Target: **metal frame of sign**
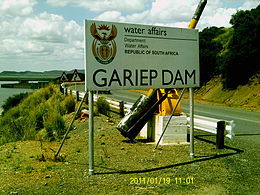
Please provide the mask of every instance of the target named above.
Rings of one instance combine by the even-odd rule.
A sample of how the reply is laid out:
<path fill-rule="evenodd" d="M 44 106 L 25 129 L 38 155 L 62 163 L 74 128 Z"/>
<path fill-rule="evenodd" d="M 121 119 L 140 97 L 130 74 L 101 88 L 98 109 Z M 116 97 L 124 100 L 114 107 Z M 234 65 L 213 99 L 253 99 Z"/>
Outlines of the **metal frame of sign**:
<path fill-rule="evenodd" d="M 93 90 L 128 89 L 163 88 L 190 88 L 191 114 L 194 113 L 193 98 L 193 87 L 199 87 L 199 52 L 198 31 L 194 29 L 175 28 L 158 26 L 130 24 L 117 23 L 89 20 L 85 20 L 85 77 L 85 91 L 88 91 L 89 105 L 89 174 L 94 175 L 94 134 L 93 111 Z M 193 129 L 191 129 L 191 143 L 190 156 L 194 157 L 193 133 Z"/>
<path fill-rule="evenodd" d="M 191 29 L 133 24 L 109 22 L 90 20 L 85 20 L 85 55 L 87 60 L 85 65 L 86 75 L 86 86 L 88 90 L 134 89 L 159 88 L 178 88 L 199 87 L 199 41 L 198 30 Z"/>

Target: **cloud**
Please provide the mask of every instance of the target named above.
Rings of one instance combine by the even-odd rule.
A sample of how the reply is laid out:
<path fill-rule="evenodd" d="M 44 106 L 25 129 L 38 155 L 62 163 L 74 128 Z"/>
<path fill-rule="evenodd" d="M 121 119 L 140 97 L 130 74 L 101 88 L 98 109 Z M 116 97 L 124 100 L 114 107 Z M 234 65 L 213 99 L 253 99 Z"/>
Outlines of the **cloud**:
<path fill-rule="evenodd" d="M 150 9 L 147 9 L 140 12 L 125 15 L 119 11 L 108 11 L 101 14 L 94 18 L 97 20 L 113 21 L 137 23 L 157 25 L 177 27 L 187 28 L 188 25 L 197 7 L 198 1 L 196 0 L 185 1 L 169 0 L 156 0 L 151 3 Z M 198 28 L 202 29 L 208 26 L 230 26 L 229 22 L 231 15 L 237 10 L 229 8 L 223 8 L 223 1 L 217 0 L 210 0 L 205 9 L 199 22 Z"/>
<path fill-rule="evenodd" d="M 36 0 L 3 0 L 1 1 L 0 2 L 0 16 L 26 16 L 32 14 L 33 10 L 33 6 L 37 3 Z"/>
<path fill-rule="evenodd" d="M 149 16 L 149 20 L 161 21 L 168 22 L 181 22 L 189 20 L 192 16 L 194 11 L 193 12 L 193 7 L 196 5 L 197 1 L 193 0 L 188 1 L 184 1 L 160 0 L 155 0 L 152 4 L 152 8 L 151 8 Z"/>
<path fill-rule="evenodd" d="M 208 15 L 206 14 L 203 15 L 200 20 L 198 24 L 198 28 L 202 30 L 203 29 L 207 27 L 213 26 L 222 27 L 229 27 L 231 26 L 229 22 L 231 18 L 231 17 L 235 12 L 236 14 L 236 9 L 232 8 L 216 8 L 213 13 Z"/>
<path fill-rule="evenodd" d="M 173 24 L 181 25 L 183 28 L 183 24 L 188 22 L 191 18 L 193 14 L 197 1 L 195 0 L 188 1 L 166 0 L 155 0 L 155 1 L 151 3 L 151 8 L 149 9 L 141 10 L 143 11 L 127 14 L 123 14 L 122 12 L 118 11 L 107 11 L 103 13 L 102 13 L 93 19 L 105 21 L 114 21 L 135 23 L 150 24 L 154 24 L 158 23 L 163 25 L 166 24 L 170 24 L 170 26 L 173 26 Z"/>
<path fill-rule="evenodd" d="M 122 16 L 121 12 L 117 11 L 107 11 L 103 13 L 94 18 L 95 20 L 108 21 L 114 21 L 123 22 L 125 21 L 125 17 Z"/>
<path fill-rule="evenodd" d="M 147 0 L 98 0 L 94 0 L 96 1 L 90 0 L 84 0 L 86 1 L 78 0 L 47 0 L 47 4 L 54 6 L 62 6 L 62 7 L 66 6 L 71 5 L 75 7 L 79 7 L 87 9 L 94 12 L 101 12 L 112 11 L 133 12 L 142 10 L 145 8 Z"/>
<path fill-rule="evenodd" d="M 240 8 L 239 6 L 239 10 L 249 10 L 256 7 L 260 4 L 259 0 L 247 0 L 247 2 L 246 0 Z"/>
<path fill-rule="evenodd" d="M 54 6 L 63 7 L 68 5 L 71 1 L 72 0 L 47 0 L 47 4 Z"/>
<path fill-rule="evenodd" d="M 68 66 L 77 63 L 81 65 L 83 61 L 84 35 L 83 27 L 79 25 L 73 20 L 67 21 L 62 16 L 45 12 L 37 15 L 31 15 L 27 17 L 14 16 L 5 20 L 0 20 L 0 71 L 8 69 L 14 66 L 19 69 L 21 68 L 25 69 L 28 63 L 36 69 L 52 69 L 53 64 L 57 64 L 62 67 Z M 15 64 L 19 64 L 20 68 L 13 65 Z M 38 67 L 34 64 L 40 65 Z"/>
<path fill-rule="evenodd" d="M 65 21 L 65 19 L 61 16 L 44 12 L 38 15 L 24 20 L 19 31 L 20 36 L 24 36 L 27 37 L 41 41 L 43 41 L 55 43 L 68 43 L 78 37 L 82 36 L 83 32 L 81 27 L 73 21 Z"/>
<path fill-rule="evenodd" d="M 211 26 L 219 26 L 217 27 L 225 26 L 227 26 L 225 27 L 230 26 L 229 23 L 230 20 L 232 15 L 236 12 L 236 9 L 231 8 L 227 9 L 223 8 L 219 8 L 215 11 L 214 15 L 208 17 L 208 24 Z"/>
<path fill-rule="evenodd" d="M 0 23 L 1 31 L 2 31 L 3 39 L 7 37 L 15 39 L 28 40 L 32 40 L 40 42 L 55 43 L 68 44 L 72 44 L 76 41 L 83 41 L 83 27 L 79 26 L 75 21 L 67 21 L 61 16 L 44 12 L 38 15 L 32 17 L 24 18 L 20 18 L 18 17 L 10 21 L 7 21 Z"/>
<path fill-rule="evenodd" d="M 11 55 L 21 55 L 21 56 L 34 54 L 45 55 L 49 54 L 50 52 L 47 47 L 43 46 L 45 45 L 38 42 L 33 41 L 29 40 L 22 40 L 8 39 L 4 39 L 2 42 L 3 46 L 7 52 Z"/>
<path fill-rule="evenodd" d="M 231 27 L 231 25 L 229 22 L 232 16 L 233 15 L 239 10 L 249 10 L 256 7 L 259 3 L 259 1 L 257 0 L 248 0 L 244 1 L 236 0 L 227 0 L 223 1 L 217 0 L 211 0 L 213 1 L 208 2 L 208 3 L 203 13 L 198 25 L 198 28 L 201 29 L 212 26 L 223 27 Z M 227 4 L 224 4 L 228 2 L 231 1 L 234 3 L 240 3 L 242 2 L 241 6 L 237 8 L 229 8 L 225 6 Z"/>
<path fill-rule="evenodd" d="M 64 13 L 64 17 L 60 15 L 44 12 L 38 14 L 34 13 L 34 7 L 38 2 L 40 7 L 44 4 L 39 0 L 0 0 L 0 72 L 11 67 L 14 69 L 34 69 L 39 70 L 56 69 L 60 69 L 72 66 L 70 69 L 83 66 L 84 46 L 84 33 L 83 26 L 78 25 L 74 20 L 66 20 L 69 14 Z M 45 0 L 49 6 L 60 7 L 67 7 L 61 10 L 67 10 L 71 7 L 78 8 L 84 8 L 93 15 L 96 20 L 131 23 L 148 24 L 162 26 L 182 27 L 186 28 L 196 9 L 199 0 L 182 1 L 178 0 L 94 0 Z M 206 27 L 211 26 L 230 26 L 229 22 L 231 15 L 236 13 L 237 10 L 242 10 L 255 8 L 259 4 L 259 0 L 210 0 L 207 5 L 202 15 L 197 27 L 201 30 Z M 231 4 L 236 6 L 229 8 Z"/>
<path fill-rule="evenodd" d="M 145 7 L 146 0 L 105 0 L 98 0 L 94 1 L 80 1 L 79 5 L 92 11 L 94 11 L 98 12 L 110 10 L 119 11 L 133 12 L 141 10 L 143 10 Z"/>

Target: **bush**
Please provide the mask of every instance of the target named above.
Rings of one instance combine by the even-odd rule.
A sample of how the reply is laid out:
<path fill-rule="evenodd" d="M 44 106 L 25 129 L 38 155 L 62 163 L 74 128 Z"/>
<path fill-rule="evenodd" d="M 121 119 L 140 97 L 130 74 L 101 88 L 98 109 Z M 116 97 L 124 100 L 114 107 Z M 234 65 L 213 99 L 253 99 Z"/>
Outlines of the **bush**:
<path fill-rule="evenodd" d="M 73 96 L 71 95 L 67 96 L 66 96 L 64 100 L 63 100 L 61 104 L 65 111 L 65 113 L 70 113 L 75 111 L 76 102 Z"/>
<path fill-rule="evenodd" d="M 23 125 L 23 121 L 21 116 L 19 115 L 21 114 L 20 110 L 18 106 L 16 106 L 7 111 L 0 121 L 0 136 L 2 136 L 2 140 L 10 140 L 10 142 L 22 139 L 24 131 Z"/>
<path fill-rule="evenodd" d="M 109 116 L 110 106 L 106 99 L 104 98 L 106 97 L 100 97 L 98 98 L 96 103 L 98 112 L 107 116 Z"/>
<path fill-rule="evenodd" d="M 33 119 L 35 122 L 35 130 L 37 131 L 41 130 L 44 126 L 43 124 L 44 120 L 44 116 L 47 111 L 46 106 L 45 108 L 44 104 L 40 104 L 42 105 L 39 105 L 35 111 L 35 113 L 33 115 L 34 119 Z"/>
<path fill-rule="evenodd" d="M 54 110 L 53 112 L 49 112 L 49 113 L 45 120 L 44 121 L 44 128 L 45 128 L 47 132 L 47 136 L 51 138 L 51 139 L 59 136 L 64 134 L 65 132 L 65 122 L 63 118 L 58 112 Z"/>
<path fill-rule="evenodd" d="M 24 98 L 28 96 L 28 93 L 19 93 L 21 94 L 16 94 L 7 98 L 2 106 L 3 110 L 3 113 L 1 114 L 3 114 L 10 109 L 18 105 Z"/>
<path fill-rule="evenodd" d="M 66 113 L 65 108 L 63 107 L 61 102 L 64 100 L 64 96 L 60 93 L 55 93 L 55 95 L 54 93 L 50 99 L 49 97 L 49 99 L 45 104 L 45 105 L 47 108 L 48 112 L 55 110 L 60 114 L 63 115 Z"/>
<path fill-rule="evenodd" d="M 21 140 L 35 139 L 40 131 L 45 128 L 47 136 L 48 136 L 52 139 L 57 138 L 65 132 L 65 122 L 63 119 L 62 115 L 75 109 L 75 103 L 73 98 L 69 97 L 65 98 L 59 91 L 58 87 L 51 85 L 47 87 L 40 89 L 29 95 L 19 104 L 13 108 L 9 108 L 6 112 L 0 119 L 0 145 L 5 143 L 10 142 Z"/>

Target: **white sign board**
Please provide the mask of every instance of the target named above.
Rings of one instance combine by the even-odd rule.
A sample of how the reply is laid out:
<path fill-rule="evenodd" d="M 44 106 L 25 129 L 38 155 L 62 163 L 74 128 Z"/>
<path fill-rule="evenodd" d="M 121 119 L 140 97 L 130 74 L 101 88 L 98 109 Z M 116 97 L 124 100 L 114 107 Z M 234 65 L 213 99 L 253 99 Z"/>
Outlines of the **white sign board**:
<path fill-rule="evenodd" d="M 199 48 L 198 31 L 193 29 L 174 28 L 168 27 L 119 23 L 115 23 L 89 20 L 85 20 L 85 53 L 86 89 L 91 90 L 124 89 L 164 88 L 172 88 L 195 87 L 199 87 Z"/>

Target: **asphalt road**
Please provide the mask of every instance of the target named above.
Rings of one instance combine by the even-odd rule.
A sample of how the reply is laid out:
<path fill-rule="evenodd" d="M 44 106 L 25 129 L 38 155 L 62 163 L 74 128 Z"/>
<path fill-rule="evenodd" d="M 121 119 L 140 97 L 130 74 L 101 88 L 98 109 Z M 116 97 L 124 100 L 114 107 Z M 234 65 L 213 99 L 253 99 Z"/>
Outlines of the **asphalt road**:
<path fill-rule="evenodd" d="M 236 135 L 243 134 L 259 134 L 260 136 L 260 113 L 256 112 L 230 108 L 218 106 L 211 105 L 207 104 L 195 103 L 195 114 L 198 115 L 210 117 L 219 119 L 224 120 L 232 120 L 235 122 L 235 126 L 234 131 Z M 189 102 L 184 101 L 181 103 L 183 112 L 188 113 L 189 111 Z"/>
<path fill-rule="evenodd" d="M 234 131 L 236 135 L 237 136 L 256 135 L 260 135 L 260 114 L 259 112 L 255 112 L 243 110 L 224 107 L 211 105 L 207 104 L 195 103 L 195 114 L 198 115 L 210 117 L 222 120 L 232 120 L 235 122 L 235 126 Z M 112 91 L 110 97 L 113 98 L 124 101 L 134 103 L 140 95 L 141 94 L 139 94 L 135 92 L 124 90 L 114 90 L 116 91 Z M 185 101 L 181 101 L 181 105 L 183 113 L 189 113 L 189 102 L 184 100 Z"/>

